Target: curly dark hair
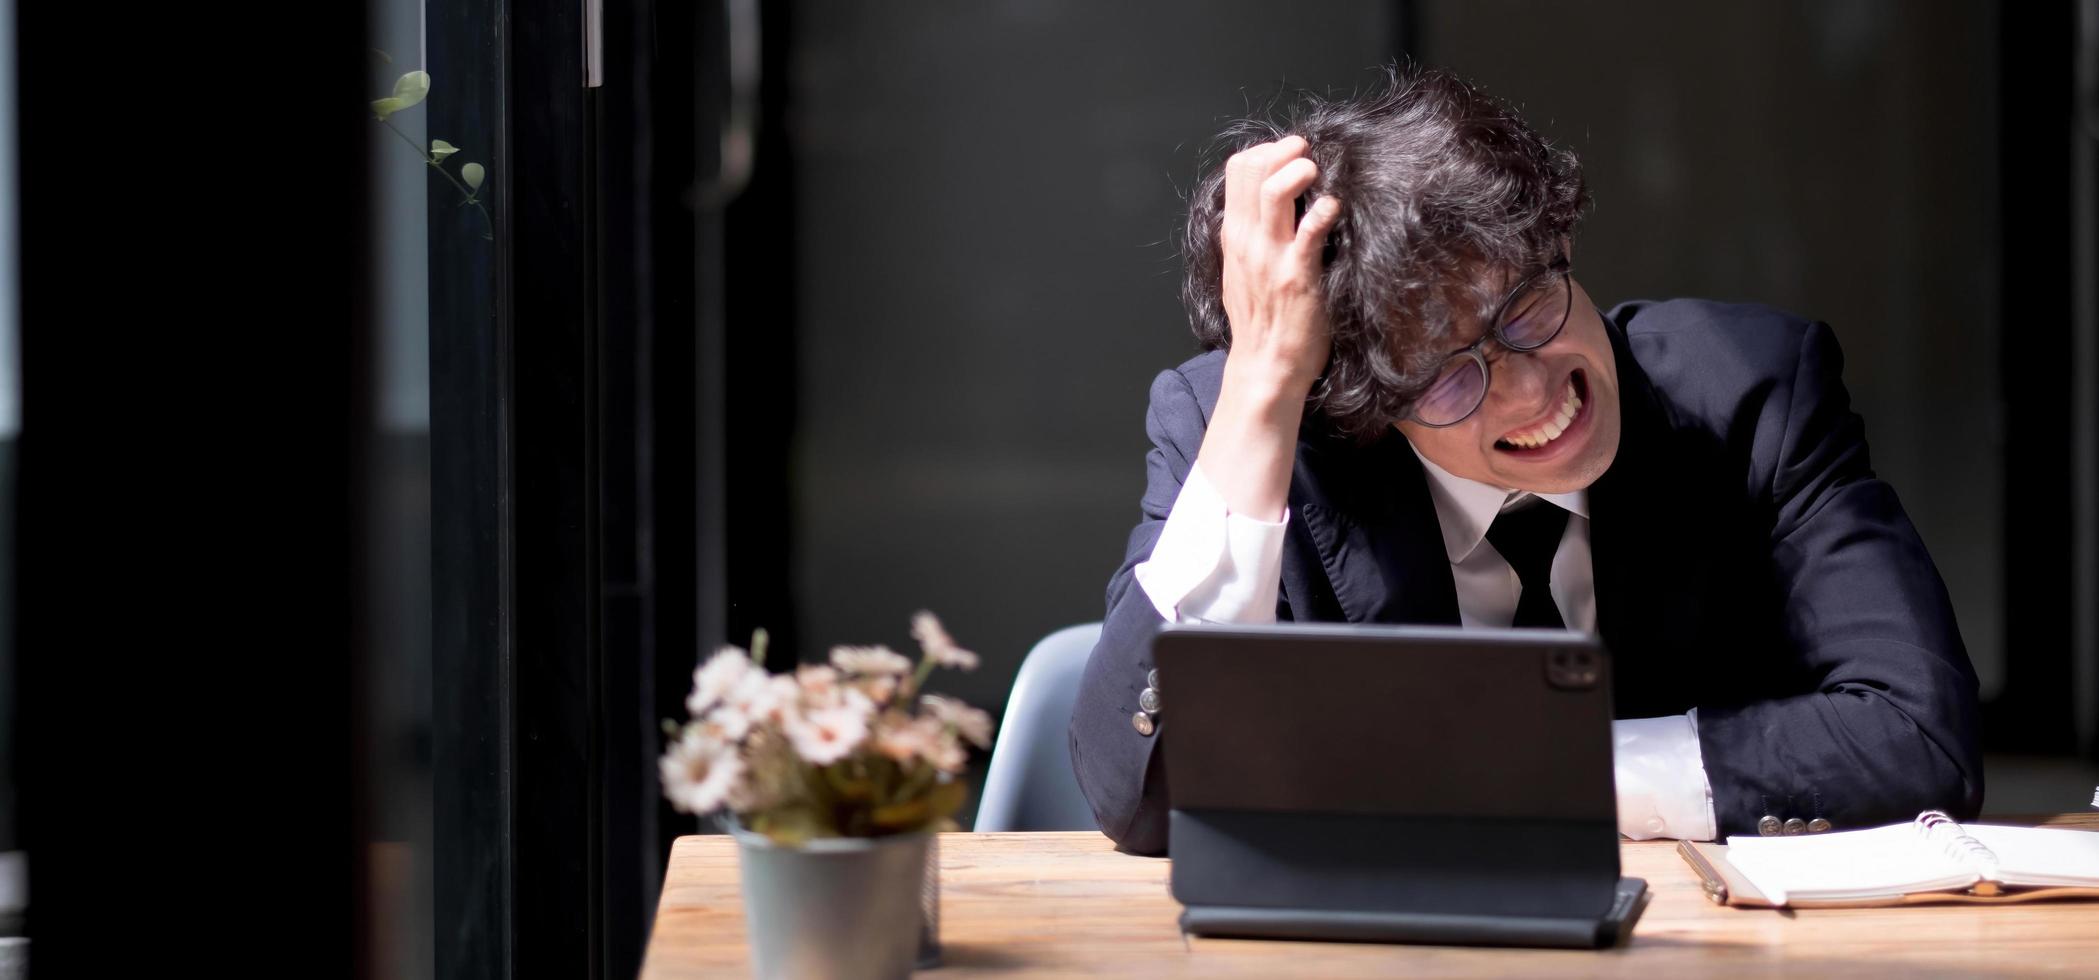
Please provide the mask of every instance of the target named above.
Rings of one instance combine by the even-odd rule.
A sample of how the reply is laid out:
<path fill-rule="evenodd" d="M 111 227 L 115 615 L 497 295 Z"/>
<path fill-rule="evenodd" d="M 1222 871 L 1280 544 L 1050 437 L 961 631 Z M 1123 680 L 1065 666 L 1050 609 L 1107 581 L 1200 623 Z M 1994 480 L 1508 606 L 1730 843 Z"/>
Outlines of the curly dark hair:
<path fill-rule="evenodd" d="M 1224 207 L 1224 160 L 1234 152 L 1293 134 L 1304 138 L 1320 173 L 1304 200 L 1332 193 L 1343 209 L 1329 238 L 1322 281 L 1333 349 L 1323 378 L 1314 386 L 1309 405 L 1341 434 L 1368 441 L 1389 430 L 1434 377 L 1460 328 L 1489 317 L 1511 283 L 1547 264 L 1571 237 L 1589 201 L 1576 155 L 1551 146 L 1522 120 L 1514 107 L 1445 70 L 1395 63 L 1383 67 L 1383 84 L 1367 94 L 1337 99 L 1304 92 L 1279 121 L 1252 117 L 1234 123 L 1220 134 L 1192 193 L 1182 247 L 1186 273 L 1181 295 L 1195 334 L 1206 350 L 1230 347 L 1230 327 L 1222 304 L 1220 230 Z"/>

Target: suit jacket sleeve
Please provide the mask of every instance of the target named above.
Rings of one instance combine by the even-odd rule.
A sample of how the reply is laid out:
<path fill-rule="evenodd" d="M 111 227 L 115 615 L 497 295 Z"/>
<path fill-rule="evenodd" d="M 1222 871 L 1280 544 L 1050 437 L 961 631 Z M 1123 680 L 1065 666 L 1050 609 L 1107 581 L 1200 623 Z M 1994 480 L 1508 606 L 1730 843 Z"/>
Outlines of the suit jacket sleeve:
<path fill-rule="evenodd" d="M 1177 370 L 1162 371 L 1152 385 L 1145 427 L 1153 445 L 1147 456 L 1147 482 L 1141 505 L 1143 518 L 1130 535 L 1125 558 L 1107 588 L 1107 609 L 1101 637 L 1086 666 L 1075 703 L 1070 730 L 1070 752 L 1077 780 L 1102 830 L 1124 851 L 1142 854 L 1164 853 L 1167 837 L 1167 788 L 1163 755 L 1154 750 L 1172 712 L 1161 711 L 1159 726 L 1152 737 L 1140 734 L 1131 723 L 1150 668 L 1150 638 L 1165 622 L 1134 578 L 1132 568 L 1149 557 L 1191 467 L 1203 437 L 1205 421 L 1189 380 Z"/>
<path fill-rule="evenodd" d="M 1889 486 L 1872 474 L 1861 419 L 1851 410 L 1841 375 L 1841 353 L 1825 324 L 1806 328 L 1788 393 L 1785 378 L 1766 404 L 1784 417 L 1765 415 L 1757 441 L 1776 438 L 1775 452 L 1760 445 L 1757 457 L 1774 460 L 1768 472 L 1772 511 L 1771 570 L 1783 601 L 1783 629 L 1813 686 L 1813 693 L 1744 705 L 1698 708 L 1697 725 L 1721 833 L 1754 833 L 1761 816 L 1827 818 L 1839 830 L 1910 819 L 1923 809 L 1942 808 L 1963 819 L 1974 816 L 1982 799 L 1977 683 L 1955 623 L 1946 590 L 1922 542 Z"/>

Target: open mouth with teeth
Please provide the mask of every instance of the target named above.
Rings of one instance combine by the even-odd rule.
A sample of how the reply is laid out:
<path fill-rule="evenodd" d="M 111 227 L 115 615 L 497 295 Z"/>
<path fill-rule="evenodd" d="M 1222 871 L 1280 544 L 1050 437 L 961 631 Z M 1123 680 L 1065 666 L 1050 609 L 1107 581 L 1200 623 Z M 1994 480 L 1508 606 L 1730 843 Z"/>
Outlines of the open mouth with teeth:
<path fill-rule="evenodd" d="M 1564 382 L 1553 411 L 1543 419 L 1506 433 L 1495 441 L 1494 448 L 1521 458 L 1537 458 L 1553 454 L 1560 446 L 1577 441 L 1570 437 L 1585 430 L 1589 415 L 1589 394 L 1584 373 L 1577 369 Z"/>

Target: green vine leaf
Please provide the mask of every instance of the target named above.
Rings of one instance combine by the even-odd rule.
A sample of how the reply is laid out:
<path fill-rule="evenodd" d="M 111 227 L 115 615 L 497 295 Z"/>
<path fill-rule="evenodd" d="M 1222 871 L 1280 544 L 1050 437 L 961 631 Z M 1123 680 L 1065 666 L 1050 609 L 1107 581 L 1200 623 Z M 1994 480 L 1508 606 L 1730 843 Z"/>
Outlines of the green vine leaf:
<path fill-rule="evenodd" d="M 454 153 L 459 152 L 458 148 L 443 140 L 432 140 L 429 152 L 433 160 L 440 162 Z"/>
<path fill-rule="evenodd" d="M 468 162 L 461 167 L 460 174 L 465 183 L 473 190 L 478 191 L 485 177 L 485 170 L 480 163 Z"/>
<path fill-rule="evenodd" d="M 427 72 L 418 70 L 404 74 L 395 82 L 393 96 L 372 101 L 371 107 L 377 117 L 382 120 L 395 113 L 419 104 L 427 97 L 430 87 L 430 77 Z"/>

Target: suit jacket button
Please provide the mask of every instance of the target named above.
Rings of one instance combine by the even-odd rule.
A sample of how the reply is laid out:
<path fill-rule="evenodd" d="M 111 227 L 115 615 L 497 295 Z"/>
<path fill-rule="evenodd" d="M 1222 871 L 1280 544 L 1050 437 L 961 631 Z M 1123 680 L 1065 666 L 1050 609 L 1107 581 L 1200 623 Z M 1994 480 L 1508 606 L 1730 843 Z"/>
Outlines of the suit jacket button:
<path fill-rule="evenodd" d="M 1139 694 L 1139 707 L 1145 712 L 1155 714 L 1161 710 L 1161 699 L 1157 689 L 1148 687 Z"/>
<path fill-rule="evenodd" d="M 1132 716 L 1132 722 L 1133 726 L 1139 734 L 1147 737 L 1153 735 L 1155 731 L 1155 725 L 1151 716 L 1147 712 L 1139 711 Z"/>
<path fill-rule="evenodd" d="M 1795 836 L 1803 834 L 1807 831 L 1807 825 L 1805 821 L 1797 817 L 1786 820 L 1783 826 L 1783 833 L 1787 836 Z"/>
<path fill-rule="evenodd" d="M 1827 819 L 1818 817 L 1808 822 L 1806 829 L 1810 833 L 1820 833 L 1825 832 L 1831 829 L 1832 825 Z"/>
<path fill-rule="evenodd" d="M 1758 833 L 1767 837 L 1780 835 L 1782 831 L 1781 823 L 1775 816 L 1767 814 L 1760 818 L 1757 825 Z"/>
<path fill-rule="evenodd" d="M 1146 679 L 1146 686 L 1156 690 L 1161 688 L 1159 681 L 1159 673 L 1157 669 L 1153 668 L 1147 672 Z"/>

